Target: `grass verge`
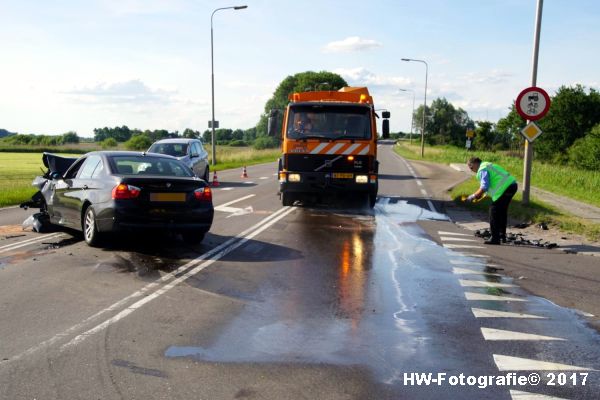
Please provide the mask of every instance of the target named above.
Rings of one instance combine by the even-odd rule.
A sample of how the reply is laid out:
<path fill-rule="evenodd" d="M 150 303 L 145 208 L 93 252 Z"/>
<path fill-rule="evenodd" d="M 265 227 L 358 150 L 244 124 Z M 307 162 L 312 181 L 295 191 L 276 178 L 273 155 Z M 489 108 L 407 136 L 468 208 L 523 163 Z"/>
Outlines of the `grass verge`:
<path fill-rule="evenodd" d="M 538 224 L 543 222 L 564 232 L 582 235 L 593 241 L 600 241 L 600 224 L 591 222 L 562 212 L 532 196 L 528 205 L 522 204 L 522 193 L 518 192 L 511 203 L 509 213 L 511 217 L 521 221 Z M 496 162 L 504 167 L 520 181 L 522 178 L 522 159 L 511 157 L 501 153 L 487 152 L 469 152 L 448 146 L 428 147 L 425 151 L 425 157 L 421 159 L 419 146 L 401 143 L 393 149 L 400 155 L 408 159 L 422 160 L 440 163 L 464 163 L 469 156 L 476 155 L 486 161 Z M 569 174 L 575 174 L 572 168 L 567 168 L 539 163 L 534 164 L 535 173 L 541 175 L 533 182 L 538 182 L 536 186 L 561 195 L 583 201 L 600 207 L 600 187 L 590 188 L 592 200 L 588 191 L 585 199 L 575 196 L 572 189 L 575 176 L 568 177 Z M 491 200 L 487 198 L 478 203 L 472 204 L 461 202 L 461 196 L 475 192 L 479 185 L 475 178 L 455 186 L 449 194 L 455 203 L 470 210 L 487 213 Z M 583 174 L 583 179 L 595 180 L 594 174 L 599 175 L 594 171 L 582 171 L 577 170 L 576 174 Z M 559 182 L 566 186 L 558 190 Z"/>

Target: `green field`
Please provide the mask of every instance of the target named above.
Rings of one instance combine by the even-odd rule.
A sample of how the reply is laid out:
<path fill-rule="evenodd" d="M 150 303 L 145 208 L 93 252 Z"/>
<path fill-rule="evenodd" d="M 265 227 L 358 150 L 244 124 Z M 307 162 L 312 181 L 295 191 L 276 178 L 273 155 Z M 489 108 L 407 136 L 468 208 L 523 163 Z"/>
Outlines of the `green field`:
<path fill-rule="evenodd" d="M 600 172 L 579 170 L 569 167 L 539 163 L 534 161 L 532 168 L 532 185 L 545 190 L 600 207 Z M 587 221 L 564 213 L 532 196 L 527 206 L 522 204 L 522 194 L 520 190 L 515 196 L 511 204 L 509 211 L 512 217 L 525 222 L 539 223 L 543 222 L 557 227 L 566 232 L 582 234 L 592 240 L 600 240 L 600 224 Z M 512 157 L 500 152 L 470 152 L 450 146 L 440 146 L 432 147 L 426 146 L 423 160 L 441 163 L 464 163 L 470 156 L 477 156 L 483 160 L 497 163 L 505 168 L 521 182 L 523 170 L 523 160 L 517 157 Z M 479 184 L 475 178 L 459 185 L 452 190 L 450 194 L 453 200 L 465 207 L 486 213 L 489 205 L 489 198 L 477 204 L 467 204 L 460 201 L 461 196 L 475 192 Z M 419 146 L 400 143 L 393 148 L 398 154 L 408 159 L 421 160 Z"/>
<path fill-rule="evenodd" d="M 35 176 L 42 175 L 43 162 L 41 153 L 26 153 L 0 152 L 0 207 L 18 204 L 29 199 L 37 191 L 31 184 Z M 211 166 L 212 171 L 234 168 L 268 162 L 275 161 L 281 152 L 277 149 L 257 150 L 245 147 L 239 147 L 217 146 L 217 159 L 218 163 L 215 167 Z M 65 156 L 74 157 L 79 155 L 65 154 Z M 210 152 L 210 146 L 206 146 L 206 150 Z"/>

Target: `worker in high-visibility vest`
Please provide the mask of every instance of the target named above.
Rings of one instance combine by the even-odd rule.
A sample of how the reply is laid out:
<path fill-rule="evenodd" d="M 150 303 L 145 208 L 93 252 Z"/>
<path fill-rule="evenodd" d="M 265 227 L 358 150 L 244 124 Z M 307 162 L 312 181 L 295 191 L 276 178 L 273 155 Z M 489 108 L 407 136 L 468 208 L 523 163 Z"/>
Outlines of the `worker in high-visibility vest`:
<path fill-rule="evenodd" d="M 491 237 L 483 243 L 487 244 L 496 245 L 506 241 L 506 234 L 508 207 L 517 190 L 517 183 L 515 178 L 503 168 L 490 162 L 483 162 L 477 157 L 472 157 L 467 164 L 471 171 L 476 172 L 476 176 L 480 183 L 479 189 L 474 193 L 467 197 L 467 201 L 471 201 L 481 198 L 485 192 L 492 199 L 492 203 L 489 210 L 489 217 Z"/>

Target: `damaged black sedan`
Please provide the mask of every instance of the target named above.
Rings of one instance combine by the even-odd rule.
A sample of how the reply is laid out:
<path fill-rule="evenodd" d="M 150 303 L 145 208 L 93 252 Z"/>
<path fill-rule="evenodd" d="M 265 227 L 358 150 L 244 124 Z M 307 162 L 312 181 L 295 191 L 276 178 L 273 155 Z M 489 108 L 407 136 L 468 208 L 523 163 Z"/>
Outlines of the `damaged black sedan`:
<path fill-rule="evenodd" d="M 187 243 L 197 243 L 201 241 L 212 225 L 214 212 L 211 189 L 204 180 L 197 178 L 187 166 L 171 156 L 136 152 L 99 151 L 88 153 L 78 159 L 62 157 L 47 153 L 43 154 L 43 161 L 48 170 L 44 175 L 35 179 L 33 183 L 39 190 L 30 201 L 20 205 L 24 208 L 32 207 L 41 209 L 37 217 L 40 222 L 81 230 L 85 240 L 90 247 L 98 245 L 103 235 L 109 232 L 143 230 L 169 231 L 180 234 Z"/>

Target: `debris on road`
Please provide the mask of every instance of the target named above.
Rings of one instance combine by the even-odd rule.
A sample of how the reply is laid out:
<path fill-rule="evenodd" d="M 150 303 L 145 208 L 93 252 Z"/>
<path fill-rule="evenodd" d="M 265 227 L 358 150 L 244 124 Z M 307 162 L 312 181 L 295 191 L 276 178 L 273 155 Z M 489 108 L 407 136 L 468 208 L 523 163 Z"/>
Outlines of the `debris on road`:
<path fill-rule="evenodd" d="M 522 233 L 508 233 L 505 239 L 505 243 L 513 245 L 523 245 L 528 246 L 539 247 L 549 249 L 556 248 L 558 247 L 557 243 L 550 242 L 541 240 L 530 240 L 525 238 Z M 474 235 L 483 239 L 491 239 L 491 232 L 487 229 L 483 229 L 481 230 L 477 230 Z"/>

